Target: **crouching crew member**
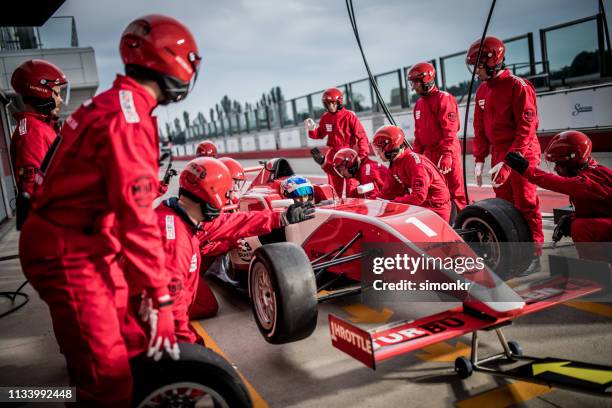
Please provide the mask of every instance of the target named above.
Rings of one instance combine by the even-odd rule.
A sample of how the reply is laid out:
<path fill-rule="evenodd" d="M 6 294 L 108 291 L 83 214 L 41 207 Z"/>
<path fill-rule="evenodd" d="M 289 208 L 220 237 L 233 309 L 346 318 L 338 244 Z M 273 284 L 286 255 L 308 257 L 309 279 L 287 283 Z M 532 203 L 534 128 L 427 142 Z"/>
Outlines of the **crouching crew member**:
<path fill-rule="evenodd" d="M 365 194 L 365 198 L 374 198 L 380 195 L 388 175 L 389 171 L 384 165 L 367 157 L 361 159 L 355 150 L 348 148 L 343 148 L 336 153 L 332 163 L 337 174 L 346 179 L 347 187 L 347 196 L 356 198 L 361 196 L 357 189 L 359 185 L 364 185 L 372 183 L 374 188 Z"/>
<path fill-rule="evenodd" d="M 405 140 L 404 131 L 399 126 L 387 125 L 380 128 L 376 133 L 373 140 L 373 145 L 381 160 L 390 162 L 388 176 L 380 197 L 396 202 L 420 206 L 431 210 L 438 214 L 441 218 L 448 222 L 451 214 L 451 207 L 450 194 L 443 176 L 435 165 L 426 157 L 417 153 L 413 152 Z"/>
<path fill-rule="evenodd" d="M 170 290 L 174 301 L 173 308 L 177 337 L 179 341 L 195 342 L 197 337 L 189 324 L 189 316 L 198 285 L 201 256 L 211 256 L 205 250 L 211 243 L 227 241 L 269 233 L 272 229 L 299 222 L 312 218 L 314 210 L 312 204 L 293 204 L 284 213 L 272 210 L 222 213 L 221 209 L 227 204 L 233 182 L 227 167 L 217 159 L 202 157 L 192 160 L 180 174 L 179 183 L 179 196 L 164 201 L 156 210 L 163 237 L 167 268 L 172 276 L 170 286 Z M 218 305 L 212 291 L 202 282 L 198 301 L 203 309 L 210 311 L 209 317 L 217 313 Z"/>
<path fill-rule="evenodd" d="M 505 162 L 518 174 L 523 176 L 532 183 L 549 190 L 568 195 L 575 210 L 575 214 L 563 216 L 553 234 L 553 240 L 557 241 L 563 236 L 571 236 L 576 245 L 581 258 L 610 261 L 610 254 L 603 249 L 593 245 L 579 243 L 612 242 L 612 170 L 596 162 L 591 156 L 592 142 L 585 134 L 577 131 L 565 131 L 554 136 L 545 152 L 545 160 L 555 164 L 554 168 L 557 175 L 541 170 L 517 152 L 511 152 L 506 155 Z"/>

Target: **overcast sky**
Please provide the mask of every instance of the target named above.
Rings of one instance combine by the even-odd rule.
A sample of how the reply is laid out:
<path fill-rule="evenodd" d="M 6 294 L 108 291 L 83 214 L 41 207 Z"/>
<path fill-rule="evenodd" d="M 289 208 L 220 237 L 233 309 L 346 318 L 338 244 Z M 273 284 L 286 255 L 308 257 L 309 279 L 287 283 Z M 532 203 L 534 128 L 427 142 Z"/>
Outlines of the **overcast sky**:
<path fill-rule="evenodd" d="M 118 52 L 119 38 L 126 25 L 137 16 L 154 13 L 168 14 L 185 23 L 196 37 L 203 60 L 196 88 L 185 101 L 157 111 L 162 123 L 188 109 L 193 118 L 199 110 L 205 113 L 225 94 L 243 102 L 255 102 L 273 86 L 279 85 L 288 99 L 365 77 L 366 73 L 351 29 L 343 0 L 68 0 L 54 15 L 75 15 L 80 46 L 94 46 L 101 91 L 110 86 L 116 74 L 123 70 Z M 485 0 L 353 0 L 360 34 L 372 71 L 379 73 L 466 49 L 469 44 L 481 35 L 490 3 Z M 597 0 L 498 0 L 489 31 L 493 35 L 506 38 L 532 31 L 536 40 L 536 59 L 540 60 L 538 29 L 595 14 L 598 7 Z M 611 7 L 608 0 L 606 7 L 609 16 Z"/>

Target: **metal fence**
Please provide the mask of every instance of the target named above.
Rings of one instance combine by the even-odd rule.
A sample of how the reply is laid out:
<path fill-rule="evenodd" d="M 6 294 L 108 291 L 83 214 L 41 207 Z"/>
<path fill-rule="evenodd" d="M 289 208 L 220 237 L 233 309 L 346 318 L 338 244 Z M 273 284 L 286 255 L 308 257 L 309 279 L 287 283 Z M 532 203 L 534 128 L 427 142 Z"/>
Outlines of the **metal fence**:
<path fill-rule="evenodd" d="M 600 14 L 546 28 L 540 30 L 541 60 L 536 60 L 532 33 L 527 33 L 504 40 L 506 47 L 506 67 L 515 74 L 531 80 L 538 90 L 550 90 L 554 87 L 578 83 L 596 82 L 611 74 L 612 62 L 610 51 L 605 49 L 603 18 Z M 321 99 L 323 91 L 317 91 L 309 94 L 233 116 L 230 120 L 226 118 L 204 127 L 201 132 L 191 131 L 187 133 L 186 141 L 216 137 L 235 135 L 295 126 L 308 117 L 317 119 L 325 112 Z M 471 75 L 465 65 L 466 50 L 430 60 L 439 72 L 436 79 L 440 88 L 453 94 L 461 102 L 467 91 Z M 410 65 L 374 76 L 385 103 L 393 110 L 409 108 L 418 97 L 410 88 L 406 78 Z M 343 90 L 347 107 L 359 114 L 380 112 L 381 109 L 374 96 L 369 79 L 365 78 L 337 86 Z"/>

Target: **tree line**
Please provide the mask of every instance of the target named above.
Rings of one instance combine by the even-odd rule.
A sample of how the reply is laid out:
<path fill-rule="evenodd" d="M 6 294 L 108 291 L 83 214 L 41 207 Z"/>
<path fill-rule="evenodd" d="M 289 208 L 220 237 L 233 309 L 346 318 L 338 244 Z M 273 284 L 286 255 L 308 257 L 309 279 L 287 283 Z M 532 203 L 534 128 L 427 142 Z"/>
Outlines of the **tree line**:
<path fill-rule="evenodd" d="M 193 120 L 189 111 L 183 111 L 182 118 L 178 117 L 174 118 L 171 123 L 165 122 L 165 133 L 160 130 L 162 138 L 166 138 L 170 135 L 174 138 L 184 139 L 185 132 L 192 127 L 197 126 L 203 127 L 208 123 L 223 119 L 233 115 L 249 112 L 274 105 L 286 101 L 280 87 L 276 86 L 266 93 L 262 93 L 261 97 L 255 104 L 247 102 L 242 103 L 229 97 L 228 95 L 224 95 L 219 102 L 215 104 L 214 108 L 209 108 L 208 117 L 199 110 Z"/>

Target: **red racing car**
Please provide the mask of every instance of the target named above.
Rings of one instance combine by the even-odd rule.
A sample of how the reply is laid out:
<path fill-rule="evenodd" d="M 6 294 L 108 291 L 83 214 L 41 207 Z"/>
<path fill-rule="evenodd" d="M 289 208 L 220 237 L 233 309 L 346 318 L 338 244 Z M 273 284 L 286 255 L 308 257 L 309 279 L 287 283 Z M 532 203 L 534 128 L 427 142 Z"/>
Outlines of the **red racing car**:
<path fill-rule="evenodd" d="M 528 226 L 518 211 L 508 202 L 498 199 L 487 199 L 468 206 L 457 216 L 454 228 L 433 212 L 421 207 L 378 200 L 355 198 L 338 198 L 330 185 L 314 185 L 314 196 L 316 209 L 314 219 L 273 231 L 269 234 L 245 239 L 240 248 L 230 252 L 229 275 L 248 289 L 254 315 L 260 331 L 268 342 L 278 344 L 295 341 L 308 337 L 314 330 L 317 320 L 318 303 L 345 296 L 357 294 L 367 289 L 369 283 L 362 282 L 362 261 L 373 254 L 367 248 L 373 243 L 400 245 L 403 251 L 411 256 L 425 257 L 448 253 L 448 243 L 454 243 L 453 255 L 476 256 L 475 252 L 464 243 L 469 242 L 477 253 L 486 260 L 487 267 L 478 274 L 459 274 L 454 270 L 442 268 L 428 278 L 441 282 L 453 282 L 466 279 L 472 283 L 469 295 L 475 306 L 484 313 L 500 317 L 510 315 L 522 299 L 503 283 L 503 279 L 521 272 L 529 265 L 533 256 L 532 237 Z M 293 203 L 281 196 L 279 190 L 281 180 L 295 174 L 286 158 L 278 158 L 264 162 L 255 177 L 238 202 L 238 211 L 257 210 L 283 207 Z M 524 243 L 513 245 L 501 245 L 505 242 Z"/>

